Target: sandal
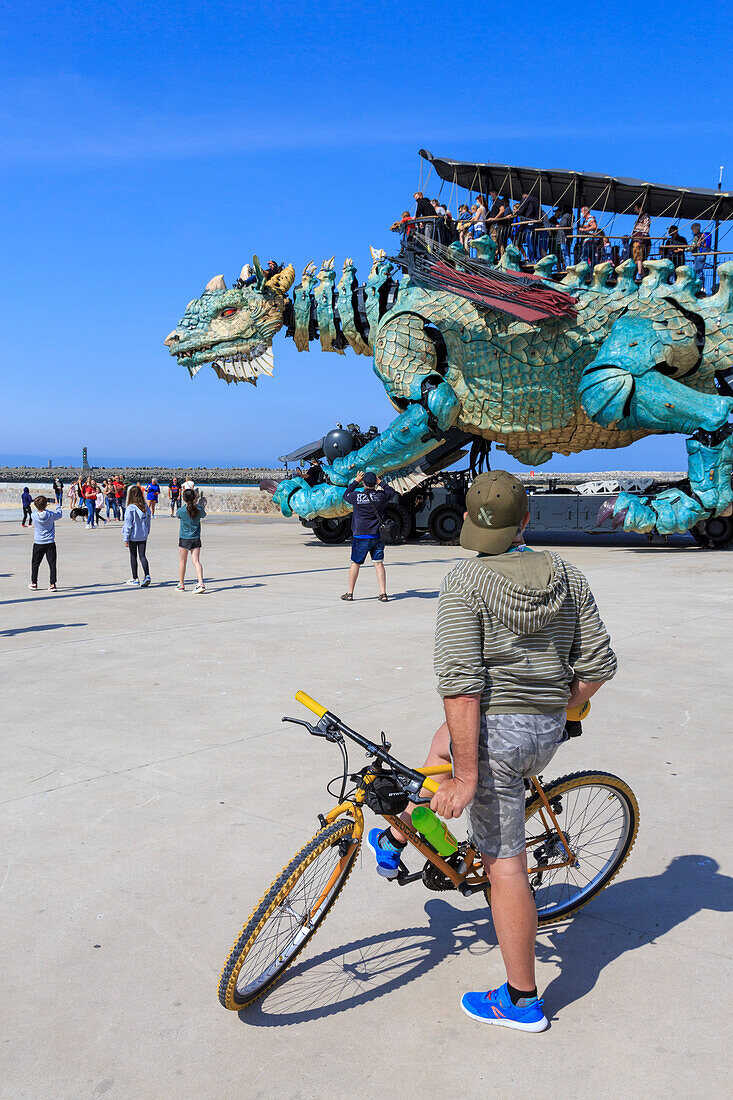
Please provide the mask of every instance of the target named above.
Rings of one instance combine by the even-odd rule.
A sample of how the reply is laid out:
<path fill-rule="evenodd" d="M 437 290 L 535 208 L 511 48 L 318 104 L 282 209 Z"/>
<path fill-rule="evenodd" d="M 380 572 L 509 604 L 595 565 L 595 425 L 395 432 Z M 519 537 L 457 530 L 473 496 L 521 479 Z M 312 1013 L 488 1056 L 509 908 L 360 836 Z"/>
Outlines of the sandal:
<path fill-rule="evenodd" d="M 347 592 L 343 594 L 340 598 L 344 601 L 353 601 L 353 594 Z"/>
<path fill-rule="evenodd" d="M 378 596 L 380 602 L 389 602 L 389 599 L 386 593 L 383 593 Z"/>

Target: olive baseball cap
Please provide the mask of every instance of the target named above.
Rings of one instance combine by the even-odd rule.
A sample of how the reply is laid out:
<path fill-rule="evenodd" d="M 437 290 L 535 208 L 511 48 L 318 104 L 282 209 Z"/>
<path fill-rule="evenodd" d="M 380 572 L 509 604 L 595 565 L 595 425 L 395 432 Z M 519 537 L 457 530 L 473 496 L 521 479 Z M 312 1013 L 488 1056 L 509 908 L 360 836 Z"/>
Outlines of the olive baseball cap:
<path fill-rule="evenodd" d="M 476 477 L 466 495 L 466 515 L 460 535 L 460 543 L 464 548 L 491 555 L 502 554 L 508 550 L 529 507 L 526 490 L 518 479 L 508 471 L 493 471 Z"/>

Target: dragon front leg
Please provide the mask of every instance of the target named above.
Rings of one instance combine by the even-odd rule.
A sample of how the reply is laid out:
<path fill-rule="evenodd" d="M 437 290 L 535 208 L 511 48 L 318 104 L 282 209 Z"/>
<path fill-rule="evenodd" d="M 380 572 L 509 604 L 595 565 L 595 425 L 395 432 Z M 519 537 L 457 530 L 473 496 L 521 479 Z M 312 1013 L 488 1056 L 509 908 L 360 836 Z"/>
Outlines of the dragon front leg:
<path fill-rule="evenodd" d="M 630 532 L 669 534 L 686 532 L 702 520 L 728 511 L 733 503 L 730 472 L 733 465 L 733 438 L 728 420 L 733 410 L 733 399 L 693 390 L 670 375 L 692 376 L 699 365 L 700 353 L 693 341 L 679 341 L 644 317 L 625 315 L 617 321 L 595 358 L 585 369 L 579 385 L 581 404 L 590 418 L 605 427 L 683 433 L 693 436 L 687 442 L 691 496 L 673 488 L 648 499 L 621 492 L 612 509 L 614 519 Z"/>
<path fill-rule="evenodd" d="M 322 469 L 328 481 L 311 487 L 301 478 L 292 478 L 279 483 L 272 499 L 286 516 L 297 515 L 308 521 L 316 517 L 333 518 L 348 514 L 352 507 L 343 501 L 344 489 L 359 471 L 371 471 L 380 476 L 407 467 L 440 444 L 442 438 L 432 425 L 439 424 L 444 417 L 451 415 L 448 408 L 452 391 L 439 393 L 440 386 L 429 394 L 428 408 L 416 404 L 410 406 L 393 421 L 388 428 L 362 447 L 330 465 L 323 462 Z"/>

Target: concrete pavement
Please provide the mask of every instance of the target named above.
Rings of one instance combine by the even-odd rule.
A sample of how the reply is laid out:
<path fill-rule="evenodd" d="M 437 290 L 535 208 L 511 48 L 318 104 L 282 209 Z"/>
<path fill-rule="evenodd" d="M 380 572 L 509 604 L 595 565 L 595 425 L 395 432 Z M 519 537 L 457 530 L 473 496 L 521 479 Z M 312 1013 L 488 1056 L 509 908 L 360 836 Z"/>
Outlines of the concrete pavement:
<path fill-rule="evenodd" d="M 126 589 L 127 559 L 118 524 L 93 533 L 64 519 L 58 526 L 59 593 L 27 591 L 31 533 L 0 516 L 0 658 L 5 769 L 2 782 L 3 1056 L 0 1095 L 10 1098 L 210 1098 L 237 1093 L 250 1099 L 430 1095 L 452 1098 L 546 1094 L 572 1098 L 701 1095 L 725 1088 L 730 1005 L 730 913 L 733 901 L 729 787 L 733 592 L 730 556 L 686 547 L 565 546 L 561 552 L 587 572 L 620 658 L 620 674 L 596 699 L 582 739 L 559 750 L 551 775 L 593 767 L 616 772 L 633 785 L 641 807 L 640 837 L 619 879 L 572 921 L 539 934 L 539 979 L 553 1027 L 539 1037 L 474 1024 L 457 1007 L 461 991 L 498 985 L 504 976 L 489 913 L 482 901 L 379 881 L 365 851 L 333 913 L 278 988 L 242 1017 L 224 1012 L 215 997 L 219 971 L 244 921 L 278 870 L 317 828 L 316 814 L 333 804 L 323 787 L 339 766 L 337 750 L 280 721 L 282 714 L 305 716 L 292 697 L 301 686 L 367 734 L 386 730 L 397 753 L 417 764 L 441 715 L 430 664 L 437 589 L 460 549 L 418 544 L 388 550 L 389 605 L 378 604 L 373 570 L 364 569 L 354 604 L 341 603 L 348 548 L 322 546 L 294 521 L 213 517 L 205 521 L 203 558 L 209 594 L 176 593 L 177 523 L 156 518 L 148 547 L 154 585 L 146 590 Z"/>

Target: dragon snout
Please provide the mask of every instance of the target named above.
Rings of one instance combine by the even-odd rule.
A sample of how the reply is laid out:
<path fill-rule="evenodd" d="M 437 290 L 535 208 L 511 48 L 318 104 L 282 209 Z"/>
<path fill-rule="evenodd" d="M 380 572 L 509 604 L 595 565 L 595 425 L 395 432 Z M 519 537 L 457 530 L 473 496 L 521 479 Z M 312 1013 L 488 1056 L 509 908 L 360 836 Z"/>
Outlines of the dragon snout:
<path fill-rule="evenodd" d="M 164 345 L 170 349 L 180 342 L 181 337 L 175 329 L 165 338 Z"/>

